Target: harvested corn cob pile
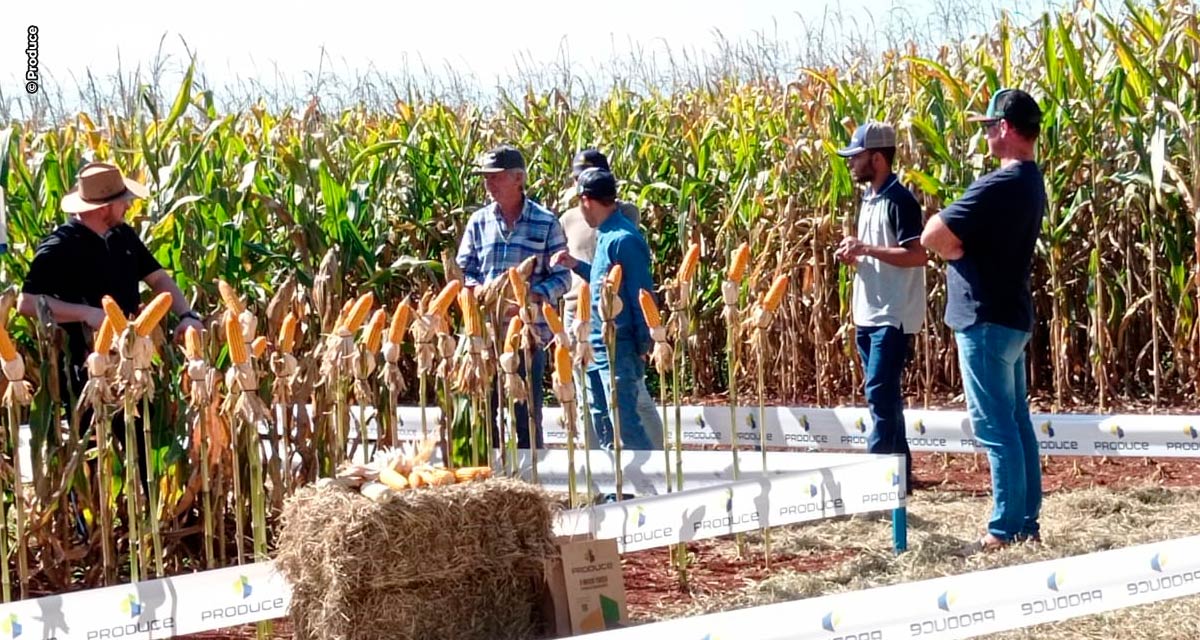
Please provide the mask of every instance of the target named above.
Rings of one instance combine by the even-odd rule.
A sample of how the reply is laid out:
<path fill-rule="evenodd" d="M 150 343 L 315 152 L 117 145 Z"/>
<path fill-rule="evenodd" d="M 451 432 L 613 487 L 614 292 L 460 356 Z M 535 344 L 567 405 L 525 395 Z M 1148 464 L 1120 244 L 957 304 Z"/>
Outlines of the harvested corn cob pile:
<path fill-rule="evenodd" d="M 431 464 L 430 459 L 437 446 L 437 441 L 430 439 L 414 445 L 407 443 L 399 447 L 378 452 L 372 462 L 367 464 L 343 464 L 334 478 L 326 478 L 319 481 L 317 486 L 329 486 L 334 485 L 347 489 L 358 490 L 363 496 L 379 501 L 395 492 L 426 487 L 446 486 L 461 483 L 484 480 L 492 477 L 494 471 L 489 467 L 463 467 L 451 469 Z"/>
<path fill-rule="evenodd" d="M 292 587 L 293 597 L 290 612 L 297 640 L 396 640 L 424 638 L 543 638 L 544 564 L 557 554 L 553 526 L 555 512 L 560 508 L 551 495 L 539 487 L 515 479 L 490 477 L 491 469 L 482 467 L 447 470 L 431 463 L 436 441 L 380 451 L 368 465 L 343 465 L 333 477 L 299 489 L 283 504 L 275 564 Z"/>

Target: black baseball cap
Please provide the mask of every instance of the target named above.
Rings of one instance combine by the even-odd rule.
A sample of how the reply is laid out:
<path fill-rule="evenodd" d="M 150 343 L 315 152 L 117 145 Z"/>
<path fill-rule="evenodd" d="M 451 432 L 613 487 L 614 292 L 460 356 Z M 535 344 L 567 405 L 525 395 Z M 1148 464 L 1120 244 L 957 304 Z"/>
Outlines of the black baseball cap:
<path fill-rule="evenodd" d="M 1023 90 L 1006 88 L 998 91 L 991 96 L 986 115 L 969 117 L 967 121 L 991 124 L 1004 120 L 1016 125 L 1036 128 L 1040 126 L 1042 112 L 1036 100 Z"/>
<path fill-rule="evenodd" d="M 617 187 L 616 180 L 612 173 L 606 170 L 598 168 L 588 168 L 579 174 L 577 190 L 579 195 L 602 199 L 615 198 L 617 194 Z"/>
<path fill-rule="evenodd" d="M 509 145 L 502 145 L 489 150 L 478 157 L 476 161 L 476 166 L 473 172 L 477 174 L 499 173 L 506 170 L 527 168 L 522 154 L 515 148 Z"/>
<path fill-rule="evenodd" d="M 572 176 L 578 178 L 581 173 L 589 168 L 597 168 L 607 171 L 611 171 L 608 161 L 605 155 L 596 149 L 592 148 L 588 148 L 581 151 L 576 154 L 572 162 Z"/>

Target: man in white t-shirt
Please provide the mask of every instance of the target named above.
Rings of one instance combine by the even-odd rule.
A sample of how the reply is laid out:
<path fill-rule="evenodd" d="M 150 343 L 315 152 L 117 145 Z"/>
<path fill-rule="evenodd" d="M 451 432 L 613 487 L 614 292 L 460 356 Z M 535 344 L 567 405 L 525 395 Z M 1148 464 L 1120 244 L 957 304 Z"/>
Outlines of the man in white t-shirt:
<path fill-rule="evenodd" d="M 858 217 L 857 234 L 843 238 L 834 256 L 845 264 L 855 266 L 852 305 L 857 345 L 865 373 L 865 393 L 873 425 L 868 441 L 868 452 L 906 455 L 907 491 L 912 491 L 911 458 L 905 428 L 901 383 L 903 371 L 911 353 L 911 338 L 923 325 L 926 308 L 925 281 L 926 252 L 920 242 L 923 225 L 921 208 L 912 193 L 900 183 L 892 168 L 896 150 L 896 136 L 893 127 L 873 121 L 857 128 L 848 146 L 837 151 L 838 155 L 847 158 L 854 180 L 867 185 Z"/>

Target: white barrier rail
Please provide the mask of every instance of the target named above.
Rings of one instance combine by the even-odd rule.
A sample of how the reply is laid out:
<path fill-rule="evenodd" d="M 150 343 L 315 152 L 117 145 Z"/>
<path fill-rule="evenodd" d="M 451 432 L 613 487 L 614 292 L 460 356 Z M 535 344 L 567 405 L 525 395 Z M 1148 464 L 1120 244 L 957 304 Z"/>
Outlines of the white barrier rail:
<path fill-rule="evenodd" d="M 1044 414 L 1036 413 L 1031 416 L 1042 454 L 1050 455 L 1156 457 L 1200 457 L 1200 415 L 1135 415 Z M 865 450 L 871 425 L 870 415 L 865 407 L 829 408 L 795 407 L 768 407 L 764 413 L 767 445 L 808 450 Z M 975 439 L 968 414 L 964 411 L 939 411 L 911 409 L 905 411 L 906 431 L 911 450 L 954 453 L 984 452 Z M 733 439 L 729 406 L 684 406 L 681 411 L 681 441 L 688 445 L 729 445 Z M 738 444 L 755 448 L 760 442 L 757 407 L 738 407 Z M 543 413 L 544 439 L 549 444 L 566 444 L 566 431 L 560 423 L 562 409 L 547 406 Z M 420 434 L 420 410 L 414 407 L 401 407 L 399 437 L 415 440 Z M 667 407 L 668 444 L 673 441 L 675 429 L 674 407 Z M 439 412 L 431 408 L 426 415 L 430 425 L 435 423 Z M 372 420 L 368 426 L 370 434 L 374 432 Z M 578 445 L 584 444 L 579 434 Z"/>
<path fill-rule="evenodd" d="M 1200 593 L 1200 535 L 1181 539 L 1011 567 L 655 623 L 581 636 L 579 640 L 732 640 L 885 640 L 918 638 L 934 640 L 953 640 L 1062 620 Z"/>

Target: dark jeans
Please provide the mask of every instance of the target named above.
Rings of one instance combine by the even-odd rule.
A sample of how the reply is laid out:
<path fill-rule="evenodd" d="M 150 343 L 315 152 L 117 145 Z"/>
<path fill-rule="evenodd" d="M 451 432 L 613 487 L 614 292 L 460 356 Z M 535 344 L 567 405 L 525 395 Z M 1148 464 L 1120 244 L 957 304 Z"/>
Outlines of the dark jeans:
<path fill-rule="evenodd" d="M 533 396 L 529 402 L 520 402 L 515 404 L 517 439 L 518 449 L 529 449 L 528 405 L 532 402 L 536 437 L 536 445 L 539 449 L 544 448 L 544 437 L 542 425 L 543 404 L 544 396 L 543 385 L 546 363 L 546 353 L 544 349 L 536 348 L 532 350 L 532 378 Z M 503 373 L 498 373 L 492 392 L 492 432 L 493 442 L 497 448 L 502 448 L 508 437 L 507 432 L 502 439 L 498 430 L 498 417 L 502 411 L 508 420 L 512 418 L 507 414 L 507 396 L 501 392 Z M 520 353 L 518 372 L 524 377 L 526 369 L 524 353 Z"/>
<path fill-rule="evenodd" d="M 856 330 L 856 342 L 865 373 L 865 394 L 873 425 L 867 441 L 869 452 L 877 454 L 904 454 L 906 458 L 906 473 L 908 492 L 912 487 L 912 468 L 911 455 L 906 435 L 901 386 L 902 372 L 910 354 L 909 341 L 902 329 L 890 326 L 870 327 L 859 326 Z"/>

